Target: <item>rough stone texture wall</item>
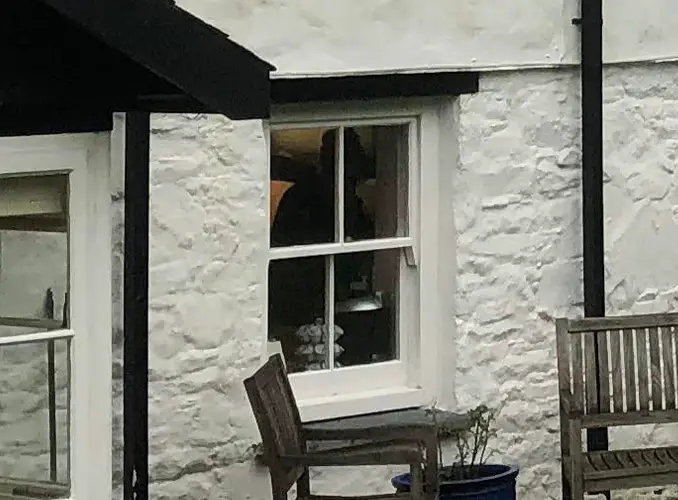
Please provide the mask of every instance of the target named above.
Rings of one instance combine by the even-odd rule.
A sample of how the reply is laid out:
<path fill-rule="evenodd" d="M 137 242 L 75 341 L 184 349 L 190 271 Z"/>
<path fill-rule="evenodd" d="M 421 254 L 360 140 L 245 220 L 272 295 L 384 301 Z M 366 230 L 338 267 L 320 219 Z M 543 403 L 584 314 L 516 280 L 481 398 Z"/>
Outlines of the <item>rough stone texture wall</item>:
<path fill-rule="evenodd" d="M 462 407 L 483 402 L 503 407 L 495 458 L 521 464 L 520 499 L 560 498 L 558 412 L 555 335 L 553 316 L 582 314 L 581 195 L 578 76 L 570 71 L 499 74 L 484 76 L 481 93 L 461 99 L 460 169 L 454 186 L 458 239 L 458 350 L 457 397 Z M 678 178 L 675 173 L 675 160 L 678 143 L 674 137 L 678 115 L 678 65 L 613 68 L 605 73 L 605 134 L 606 272 L 608 313 L 675 311 L 678 280 L 672 252 L 677 242 Z M 647 427 L 611 432 L 611 446 L 616 447 L 675 442 L 675 428 Z M 618 496 L 631 498 L 642 493 L 636 491 Z"/>
<path fill-rule="evenodd" d="M 458 347 L 457 398 L 462 409 L 481 401 L 503 407 L 495 458 L 521 464 L 520 499 L 559 498 L 559 452 L 554 315 L 581 313 L 581 221 L 578 75 L 569 71 L 486 74 L 479 94 L 460 99 L 460 160 L 455 187 L 455 222 L 458 233 Z M 151 438 L 153 493 L 156 498 L 269 498 L 267 473 L 254 465 L 248 446 L 259 440 L 241 386 L 242 377 L 256 366 L 261 332 L 263 258 L 265 161 L 261 128 L 256 124 L 232 125 L 218 118 L 159 118 L 154 121 L 152 248 Z M 678 115 L 678 69 L 674 66 L 613 69 L 606 72 L 606 213 L 608 305 L 610 312 L 667 310 L 675 306 L 677 277 L 670 258 L 675 239 L 676 181 L 673 166 L 676 143 L 670 136 Z M 319 471 L 314 473 L 319 492 L 389 491 L 390 467 L 377 470 Z M 612 444 L 670 441 L 671 430 L 646 429 L 612 433 Z"/>
<path fill-rule="evenodd" d="M 267 165 L 265 141 L 261 122 L 239 122 L 236 126 L 220 116 L 156 116 L 152 122 L 150 318 L 150 471 L 153 482 L 152 496 L 158 500 L 187 498 L 206 499 L 230 497 L 234 490 L 243 489 L 243 498 L 260 488 L 263 495 L 268 482 L 262 480 L 249 487 L 252 465 L 250 447 L 258 438 L 241 380 L 258 366 L 263 344 L 262 315 L 264 310 L 265 248 L 267 225 L 264 193 Z"/>
<path fill-rule="evenodd" d="M 556 358 L 553 316 L 581 313 L 581 220 L 578 75 L 568 70 L 483 75 L 481 93 L 460 99 L 460 159 L 453 192 L 458 235 L 457 352 L 456 397 L 462 409 L 480 402 L 502 406 L 495 458 L 521 464 L 519 499 L 538 500 L 560 498 Z M 223 118 L 185 115 L 153 118 L 152 171 L 150 429 L 152 496 L 158 499 L 268 499 L 270 494 L 267 472 L 254 464 L 250 447 L 259 440 L 241 382 L 257 365 L 262 342 L 265 212 L 266 162 L 263 132 L 259 122 L 232 124 Z M 671 259 L 676 240 L 677 182 L 674 166 L 677 141 L 672 136 L 678 116 L 678 65 L 615 68 L 606 71 L 606 223 L 608 308 L 610 312 L 666 311 L 676 306 L 678 276 Z M 390 490 L 389 477 L 399 468 L 314 470 L 316 490 L 334 494 Z M 652 427 L 612 433 L 612 445 L 669 442 L 676 433 Z M 121 272 L 120 243 L 113 254 L 117 271 Z M 114 208 L 118 239 L 121 202 Z M 119 471 L 113 481 L 119 486 Z"/>

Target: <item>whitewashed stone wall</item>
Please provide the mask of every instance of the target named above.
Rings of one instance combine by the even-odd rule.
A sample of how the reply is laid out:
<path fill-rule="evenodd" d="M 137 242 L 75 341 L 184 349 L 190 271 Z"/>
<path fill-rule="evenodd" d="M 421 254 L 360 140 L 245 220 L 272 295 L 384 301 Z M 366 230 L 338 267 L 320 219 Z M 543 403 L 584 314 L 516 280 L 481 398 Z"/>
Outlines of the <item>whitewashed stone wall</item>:
<path fill-rule="evenodd" d="M 520 499 L 559 498 L 558 433 L 554 315 L 581 313 L 581 221 L 578 76 L 569 70 L 484 74 L 480 93 L 459 99 L 460 159 L 452 191 L 454 199 L 457 239 L 457 372 L 448 375 L 455 380 L 460 409 L 482 402 L 503 407 L 495 458 L 520 464 Z M 241 380 L 256 368 L 262 343 L 261 317 L 264 306 L 264 271 L 266 150 L 260 122 L 231 123 L 221 117 L 181 115 L 154 117 L 152 145 L 150 431 L 152 494 L 155 499 L 268 499 L 270 494 L 267 473 L 254 463 L 250 446 L 259 440 Z M 678 65 L 614 68 L 606 71 L 606 214 L 608 311 L 639 312 L 674 310 L 678 300 L 678 271 L 672 260 L 677 243 L 678 192 L 675 165 L 678 142 Z M 121 496 L 121 415 L 122 179 L 116 175 L 113 191 L 115 301 L 114 470 L 115 499 Z M 318 491 L 337 493 L 390 491 L 391 468 L 314 471 Z M 613 446 L 676 442 L 676 429 L 651 427 L 611 433 Z"/>
<path fill-rule="evenodd" d="M 482 401 L 503 407 L 496 457 L 521 464 L 521 498 L 559 498 L 559 438 L 555 336 L 552 316 L 582 313 L 581 186 L 579 143 L 580 109 L 578 75 L 564 71 L 499 74 L 484 77 L 480 94 L 461 99 L 461 159 L 455 194 L 458 247 L 458 398 L 462 407 Z M 673 249 L 678 242 L 678 180 L 675 169 L 678 104 L 678 69 L 677 65 L 613 68 L 605 73 L 605 177 L 607 309 L 609 313 L 669 311 L 677 308 L 678 278 Z M 612 432 L 612 447 L 647 446 L 652 443 L 677 442 L 676 428 L 647 427 Z"/>
<path fill-rule="evenodd" d="M 569 71 L 484 74 L 479 94 L 460 98 L 460 161 L 453 191 L 458 238 L 457 351 L 456 397 L 462 409 L 482 401 L 503 407 L 495 457 L 520 464 L 520 499 L 559 498 L 558 432 L 554 316 L 581 312 L 581 221 L 578 75 Z M 250 448 L 258 439 L 241 380 L 257 366 L 261 343 L 263 300 L 266 160 L 262 127 L 257 123 L 232 124 L 219 117 L 157 117 L 153 122 L 151 321 L 151 469 L 153 498 L 266 499 L 270 494 L 266 472 L 254 464 Z M 678 66 L 667 65 L 610 69 L 606 74 L 606 193 L 608 311 L 657 311 L 675 308 L 678 273 L 670 258 L 678 240 L 674 216 L 678 202 L 674 167 L 676 140 L 671 137 L 678 115 Z M 316 471 L 316 486 L 326 492 L 390 491 L 389 478 L 394 469 Z M 612 434 L 614 447 L 631 442 L 663 442 L 672 438 L 670 431 L 646 430 Z"/>
<path fill-rule="evenodd" d="M 521 499 L 559 498 L 558 434 L 555 345 L 552 317 L 581 312 L 581 221 L 578 76 L 568 71 L 486 74 L 479 94 L 460 98 L 460 160 L 453 187 L 456 229 L 458 233 L 457 355 L 456 396 L 462 409 L 482 401 L 503 407 L 495 458 L 520 464 Z M 233 124 L 221 117 L 179 116 L 154 118 L 151 236 L 151 470 L 153 498 L 264 499 L 270 495 L 266 472 L 254 464 L 250 446 L 259 439 L 242 387 L 242 378 L 256 368 L 261 346 L 264 265 L 266 156 L 262 126 L 257 122 Z M 667 65 L 610 69 L 606 74 L 606 214 L 608 311 L 637 312 L 673 310 L 678 303 L 678 270 L 672 262 L 677 242 L 678 192 L 675 165 L 678 142 L 678 66 Z M 122 219 L 121 178 L 117 175 L 113 192 L 116 345 L 114 438 L 116 499 L 120 497 L 121 475 L 121 327 Z M 317 471 L 315 485 L 328 492 L 388 491 L 393 468 Z M 613 446 L 676 442 L 676 429 L 651 427 L 611 433 Z M 39 465 L 44 468 L 46 451 L 36 444 Z M 17 387 L 25 404 L 31 390 Z M 35 414 L 35 405 L 23 405 L 27 414 Z"/>

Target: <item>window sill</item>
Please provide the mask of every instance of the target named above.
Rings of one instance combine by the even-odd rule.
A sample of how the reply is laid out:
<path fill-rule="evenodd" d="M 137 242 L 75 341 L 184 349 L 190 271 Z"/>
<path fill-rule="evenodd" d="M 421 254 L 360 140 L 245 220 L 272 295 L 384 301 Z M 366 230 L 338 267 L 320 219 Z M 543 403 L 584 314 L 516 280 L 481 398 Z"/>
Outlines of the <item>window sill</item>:
<path fill-rule="evenodd" d="M 414 407 L 426 404 L 428 401 L 424 390 L 404 387 L 353 393 L 337 396 L 297 400 L 302 421 L 306 423 L 315 421 L 353 416 Z"/>

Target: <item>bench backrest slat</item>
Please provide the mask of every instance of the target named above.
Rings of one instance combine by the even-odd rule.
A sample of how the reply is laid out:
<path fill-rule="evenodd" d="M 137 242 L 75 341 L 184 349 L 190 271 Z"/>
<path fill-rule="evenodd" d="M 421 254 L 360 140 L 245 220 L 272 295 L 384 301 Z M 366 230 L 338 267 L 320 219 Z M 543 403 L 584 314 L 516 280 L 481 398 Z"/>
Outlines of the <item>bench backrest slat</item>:
<path fill-rule="evenodd" d="M 647 418 L 647 411 L 665 411 L 676 410 L 678 399 L 678 362 L 677 357 L 678 313 L 655 314 L 572 320 L 557 319 L 559 382 L 561 398 L 566 398 L 564 409 L 582 415 L 597 415 L 627 413 L 631 421 L 634 413 Z"/>

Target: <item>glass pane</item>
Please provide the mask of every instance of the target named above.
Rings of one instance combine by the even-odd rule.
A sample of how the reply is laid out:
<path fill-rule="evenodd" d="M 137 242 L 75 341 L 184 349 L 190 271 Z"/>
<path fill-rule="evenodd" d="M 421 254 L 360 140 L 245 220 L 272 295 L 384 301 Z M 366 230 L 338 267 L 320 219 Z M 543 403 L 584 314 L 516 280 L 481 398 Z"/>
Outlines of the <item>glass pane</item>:
<path fill-rule="evenodd" d="M 275 130 L 271 135 L 270 195 L 271 246 L 275 247 L 333 242 L 336 238 L 335 191 L 336 129 L 318 129 Z"/>
<path fill-rule="evenodd" d="M 0 178 L 0 337 L 22 332 L 15 327 L 34 327 L 50 329 L 61 328 L 68 281 L 68 236 L 66 231 L 67 197 L 67 176 L 57 175 L 38 177 L 10 177 Z"/>
<path fill-rule="evenodd" d="M 344 150 L 345 191 L 344 204 L 345 237 L 346 241 L 407 236 L 408 190 L 408 173 L 407 126 L 402 125 L 394 126 L 374 126 L 345 129 Z"/>
<path fill-rule="evenodd" d="M 326 333 L 324 322 L 326 303 L 326 269 L 328 257 L 310 257 L 270 261 L 269 267 L 268 326 L 269 341 L 280 341 L 288 371 L 292 373 L 327 368 L 327 360 L 328 354 L 324 348 L 323 338 Z"/>
<path fill-rule="evenodd" d="M 69 467 L 69 430 L 70 380 L 70 339 L 57 340 L 0 346 L 0 393 L 2 397 L 0 408 L 0 493 L 24 492 L 25 496 L 34 496 L 37 491 L 45 492 L 45 498 L 67 498 L 70 494 L 68 486 L 70 474 Z"/>
<path fill-rule="evenodd" d="M 398 359 L 398 315 L 401 249 L 347 254 L 335 256 L 335 277 L 335 342 L 341 346 L 341 352 L 335 359 L 335 367 L 359 365 Z"/>

